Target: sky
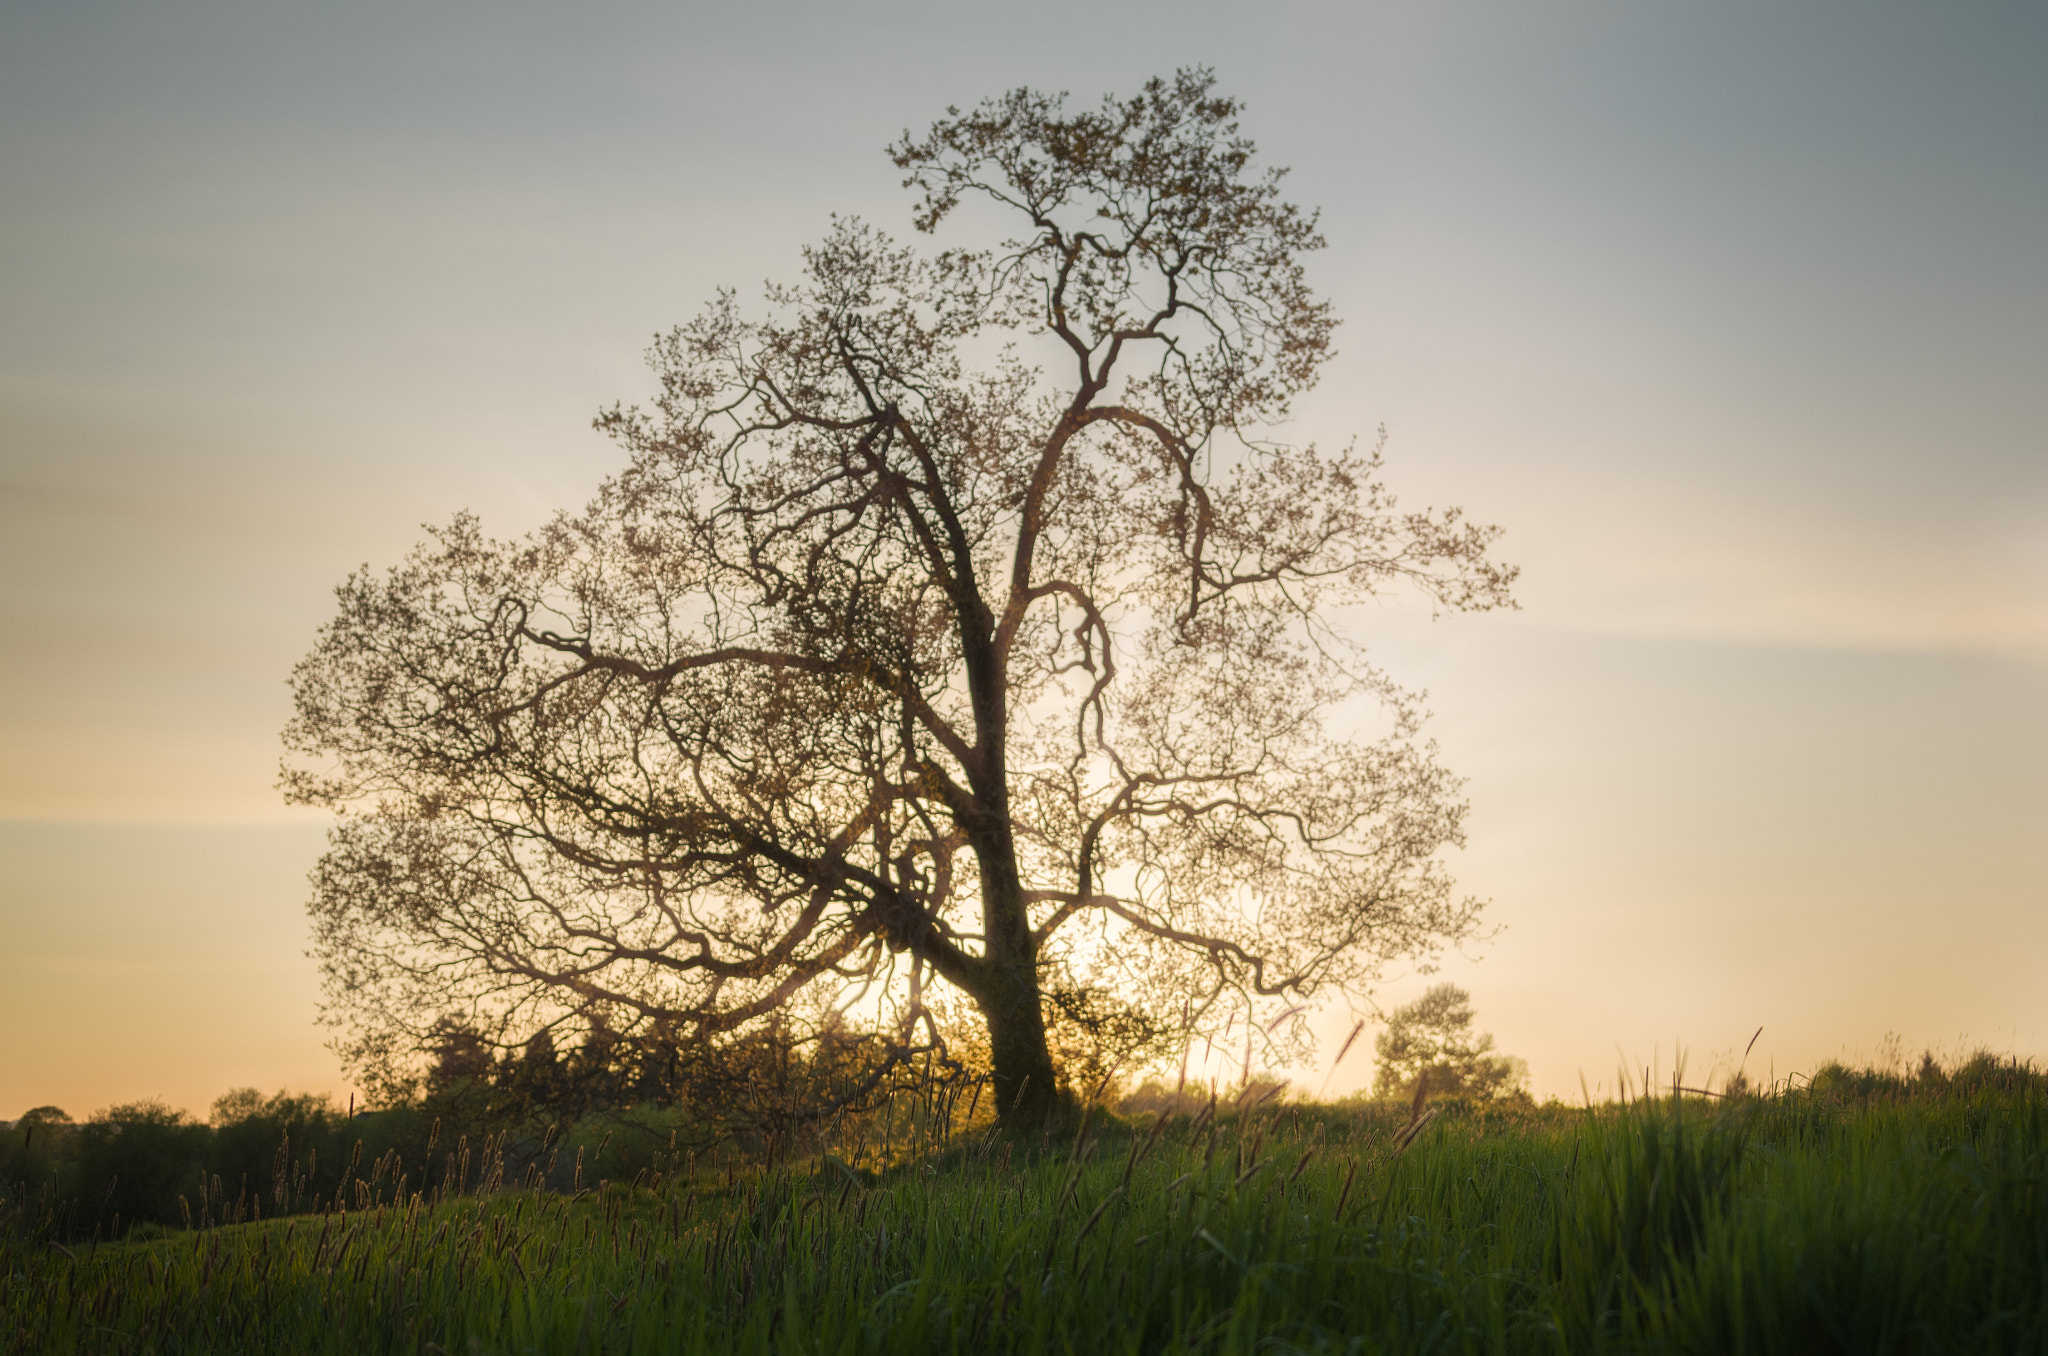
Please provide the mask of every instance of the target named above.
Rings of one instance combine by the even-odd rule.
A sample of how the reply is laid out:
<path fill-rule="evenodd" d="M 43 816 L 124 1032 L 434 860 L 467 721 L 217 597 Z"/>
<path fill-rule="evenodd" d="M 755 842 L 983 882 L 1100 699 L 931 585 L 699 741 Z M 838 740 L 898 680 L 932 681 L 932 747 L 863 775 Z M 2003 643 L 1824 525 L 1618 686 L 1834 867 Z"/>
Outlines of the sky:
<path fill-rule="evenodd" d="M 289 675 L 352 568 L 387 564 L 459 508 L 509 536 L 586 499 L 616 454 L 588 425 L 598 407 L 646 395 L 645 344 L 720 288 L 786 275 L 836 211 L 909 236 L 909 201 L 881 148 L 906 129 L 1020 84 L 1096 99 L 1184 66 L 1210 65 L 1294 199 L 1321 207 L 1328 243 L 1310 277 L 1343 318 L 1338 356 L 1288 432 L 1301 442 L 1388 433 L 1388 481 L 1408 505 L 1453 504 L 1506 528 L 1522 611 L 1442 620 L 1394 601 L 1357 623 L 1384 666 L 1428 695 L 1444 760 L 1467 778 L 1469 844 L 1449 864 L 1498 930 L 1432 974 L 1391 970 L 1370 999 L 1389 1008 L 1450 977 L 1543 1096 L 1612 1091 L 1620 1069 L 1727 1073 L 1756 1029 L 1752 1077 L 1931 1049 L 2048 1056 L 2048 360 L 2048 9 L 2017 4 L 1036 4 L 334 4 L 0 0 L 0 967 L 0 1119 L 49 1103 L 75 1115 L 148 1096 L 199 1112 L 231 1085 L 351 1092 L 321 1030 L 302 907 L 325 824 L 274 790 Z M 1371 1080 L 1369 1049 L 1326 1069 L 1348 1021 L 1330 1010 L 1324 1067 L 1300 1074 L 1337 1092 Z"/>

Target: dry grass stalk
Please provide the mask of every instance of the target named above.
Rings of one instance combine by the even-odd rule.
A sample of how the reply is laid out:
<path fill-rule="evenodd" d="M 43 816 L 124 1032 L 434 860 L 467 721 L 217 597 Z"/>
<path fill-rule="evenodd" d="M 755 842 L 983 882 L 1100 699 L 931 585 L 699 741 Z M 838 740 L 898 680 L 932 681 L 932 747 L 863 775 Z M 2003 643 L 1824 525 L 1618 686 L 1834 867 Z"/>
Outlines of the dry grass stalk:
<path fill-rule="evenodd" d="M 1394 1156 L 1399 1157 L 1414 1141 L 1421 1132 L 1438 1113 L 1438 1108 L 1425 1108 L 1428 1079 L 1426 1070 L 1417 1077 L 1416 1087 L 1411 1103 L 1408 1122 L 1394 1137 Z"/>

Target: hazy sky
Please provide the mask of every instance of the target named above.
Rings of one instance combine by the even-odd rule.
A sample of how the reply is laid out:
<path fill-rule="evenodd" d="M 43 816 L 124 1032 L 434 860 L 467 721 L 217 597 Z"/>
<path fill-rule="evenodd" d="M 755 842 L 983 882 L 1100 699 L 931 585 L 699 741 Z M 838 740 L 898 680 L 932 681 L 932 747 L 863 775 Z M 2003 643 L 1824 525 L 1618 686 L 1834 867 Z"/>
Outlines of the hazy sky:
<path fill-rule="evenodd" d="M 273 792 L 286 679 L 351 567 L 392 562 L 432 522 L 469 506 L 504 536 L 581 501 L 614 461 L 589 416 L 648 390 L 640 350 L 717 288 L 782 276 L 835 210 L 908 234 L 907 200 L 880 148 L 903 129 L 1021 83 L 1094 98 L 1184 65 L 1211 64 L 1297 200 L 1322 206 L 1329 243 L 1312 276 L 1344 317 L 1339 356 L 1293 433 L 1329 441 L 1389 426 L 1389 480 L 1409 503 L 1453 503 L 1508 528 L 1525 611 L 1437 623 L 1397 605 L 1363 622 L 1395 676 L 1429 688 L 1446 761 L 1469 777 L 1471 845 L 1451 863 L 1503 931 L 1446 968 L 1542 1091 L 1569 1095 L 1684 1048 L 1700 1075 L 1764 1027 L 1750 1070 L 1783 1074 L 1884 1043 L 2048 1054 L 2048 11 L 2038 5 L 911 5 L 117 4 L 0 0 L 0 956 L 0 1118 L 51 1101 L 76 1114 L 150 1094 L 199 1110 L 232 1083 L 342 1090 L 317 1028 L 301 906 L 322 826 Z M 1399 1004 L 1430 981 L 1395 973 L 1377 996 Z M 1332 1088 L 1368 1080 L 1371 1059 L 1354 1052 Z"/>

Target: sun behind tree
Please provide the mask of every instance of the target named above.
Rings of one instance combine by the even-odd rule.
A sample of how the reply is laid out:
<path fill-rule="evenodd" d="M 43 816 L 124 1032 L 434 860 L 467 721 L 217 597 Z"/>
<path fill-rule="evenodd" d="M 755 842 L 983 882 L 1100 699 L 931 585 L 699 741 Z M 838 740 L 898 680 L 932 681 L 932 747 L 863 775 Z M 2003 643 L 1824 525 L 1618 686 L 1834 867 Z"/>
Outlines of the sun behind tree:
<path fill-rule="evenodd" d="M 651 409 L 614 408 L 598 421 L 632 459 L 586 509 L 508 543 L 461 515 L 389 574 L 351 577 L 315 651 L 296 669 L 291 799 L 347 811 L 316 874 L 315 945 L 349 1062 L 371 1082 L 408 1061 L 450 1019 L 508 1049 L 550 1024 L 669 1044 L 724 1040 L 818 985 L 888 995 L 898 1051 L 930 1049 L 940 1036 L 924 997 L 935 982 L 964 993 L 985 1023 L 1000 1110 L 1034 1119 L 1060 1104 L 1046 1011 L 1055 992 L 1112 994 L 1143 1028 L 1214 1030 L 1325 991 L 1472 932 L 1478 903 L 1455 898 L 1436 854 L 1462 839 L 1458 784 L 1420 739 L 1421 708 L 1336 628 L 1341 609 L 1401 584 L 1449 610 L 1505 606 L 1514 572 L 1487 558 L 1495 533 L 1449 511 L 1401 512 L 1377 479 L 1380 453 L 1285 446 L 1270 433 L 1329 357 L 1333 317 L 1306 285 L 1301 257 L 1323 245 L 1314 215 L 1283 201 L 1207 72 L 1193 71 L 1082 113 L 1022 89 L 892 146 L 928 234 L 960 217 L 1010 223 L 983 246 L 922 255 L 858 221 L 840 220 L 752 319 L 729 292 L 650 351 L 660 390 Z"/>

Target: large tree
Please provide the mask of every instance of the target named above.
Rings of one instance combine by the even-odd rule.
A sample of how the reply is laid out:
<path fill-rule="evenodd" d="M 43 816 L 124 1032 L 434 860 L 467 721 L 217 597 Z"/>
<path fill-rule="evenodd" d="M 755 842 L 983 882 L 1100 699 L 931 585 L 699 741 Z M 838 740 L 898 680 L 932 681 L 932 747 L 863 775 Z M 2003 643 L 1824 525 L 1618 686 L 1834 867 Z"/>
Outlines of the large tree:
<path fill-rule="evenodd" d="M 1400 512 L 1378 481 L 1379 449 L 1293 447 L 1270 436 L 1329 356 L 1334 317 L 1305 284 L 1302 256 L 1322 246 L 1315 216 L 1285 201 L 1206 72 L 1185 72 L 1088 111 L 1021 89 L 892 145 L 924 234 L 965 227 L 1001 244 L 924 253 L 843 219 L 751 313 L 729 292 L 650 350 L 659 396 L 598 418 L 631 459 L 585 510 L 506 543 L 459 516 L 397 568 L 341 585 L 339 612 L 297 671 L 286 790 L 298 801 L 347 810 L 315 875 L 316 950 L 359 1065 L 400 1057 L 451 1011 L 507 1040 L 563 1020 L 683 1042 L 715 1040 L 826 986 L 879 985 L 893 996 L 906 1045 L 927 1037 L 932 978 L 963 994 L 982 1020 L 1003 1113 L 1037 1117 L 1057 1101 L 1045 1010 L 1056 982 L 1196 1026 L 1261 1001 L 1290 1005 L 1471 932 L 1477 906 L 1454 897 L 1436 854 L 1461 836 L 1458 785 L 1420 739 L 1417 701 L 1369 664 L 1347 633 L 1354 603 L 1408 585 L 1443 609 L 1502 606 L 1514 572 L 1487 559 L 1494 532 L 1447 512 Z"/>

